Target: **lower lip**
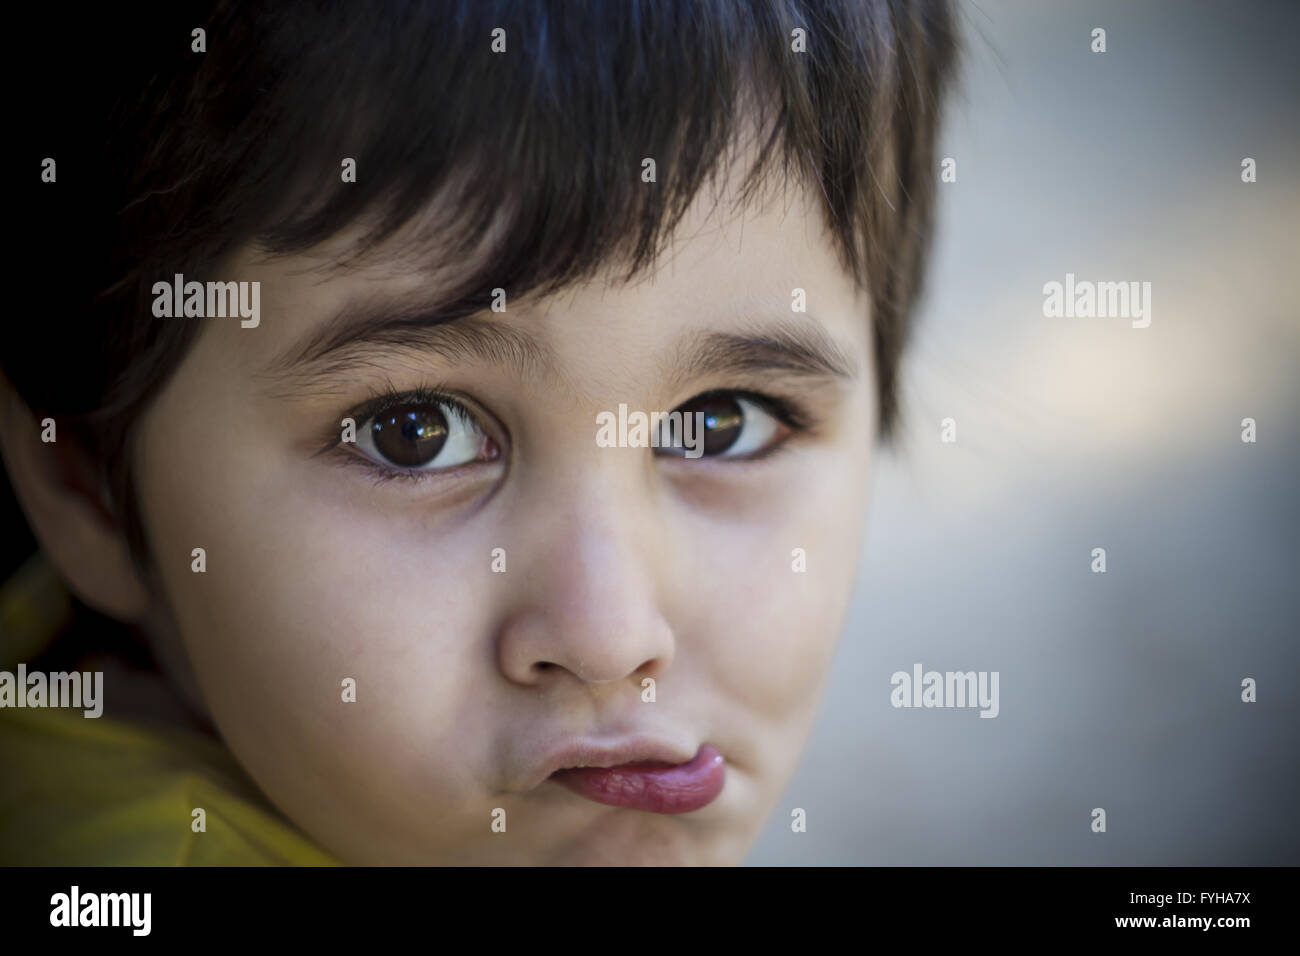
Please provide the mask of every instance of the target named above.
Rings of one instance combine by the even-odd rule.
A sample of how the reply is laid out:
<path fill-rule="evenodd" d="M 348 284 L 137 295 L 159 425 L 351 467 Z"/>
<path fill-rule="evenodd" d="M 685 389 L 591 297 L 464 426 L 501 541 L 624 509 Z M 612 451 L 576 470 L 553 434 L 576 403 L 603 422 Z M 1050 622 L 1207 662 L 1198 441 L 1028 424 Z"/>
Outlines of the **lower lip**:
<path fill-rule="evenodd" d="M 606 768 L 574 768 L 558 771 L 549 778 L 586 799 L 602 804 L 664 814 L 686 813 L 705 807 L 720 794 L 725 782 L 725 761 L 713 746 L 705 744 L 691 761 L 678 765 L 654 764 L 628 764 Z"/>

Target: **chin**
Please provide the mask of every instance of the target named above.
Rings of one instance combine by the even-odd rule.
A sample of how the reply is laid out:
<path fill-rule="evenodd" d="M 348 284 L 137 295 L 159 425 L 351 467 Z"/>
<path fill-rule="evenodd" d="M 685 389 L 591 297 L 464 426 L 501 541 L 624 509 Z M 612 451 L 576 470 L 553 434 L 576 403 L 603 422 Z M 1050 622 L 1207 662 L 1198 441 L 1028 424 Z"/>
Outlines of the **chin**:
<path fill-rule="evenodd" d="M 680 820 L 632 810 L 620 810 L 601 820 L 563 845 L 555 848 L 540 862 L 544 865 L 573 866 L 702 866 L 732 865 L 741 862 L 722 852 L 722 842 L 706 830 L 682 826 Z"/>

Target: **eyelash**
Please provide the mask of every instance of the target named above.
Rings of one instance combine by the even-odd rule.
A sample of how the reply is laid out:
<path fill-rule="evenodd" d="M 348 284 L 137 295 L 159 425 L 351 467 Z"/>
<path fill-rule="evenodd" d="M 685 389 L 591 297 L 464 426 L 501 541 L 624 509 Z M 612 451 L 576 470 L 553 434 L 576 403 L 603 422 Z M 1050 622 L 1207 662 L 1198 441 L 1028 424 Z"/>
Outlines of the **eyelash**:
<path fill-rule="evenodd" d="M 806 409 L 792 399 L 735 388 L 717 388 L 694 395 L 683 403 L 721 397 L 741 397 L 757 405 L 791 430 L 791 434 L 761 453 L 722 459 L 732 464 L 762 461 L 782 452 L 794 437 L 813 432 L 817 425 Z M 390 387 L 372 391 L 370 398 L 346 414 L 356 422 L 358 430 L 383 413 L 397 407 L 413 404 L 450 406 L 481 427 L 478 416 L 463 400 L 435 385 L 400 391 Z M 436 470 L 402 469 L 347 450 L 336 427 L 317 454 L 338 453 L 345 464 L 360 468 L 375 484 L 384 484 L 393 480 L 419 482 L 429 479 L 446 477 L 479 462 L 471 462 Z"/>
<path fill-rule="evenodd" d="M 797 433 L 809 432 L 813 427 L 813 420 L 803 407 L 793 400 L 772 395 L 735 388 L 720 388 L 700 393 L 689 398 L 686 402 L 692 402 L 721 397 L 737 397 L 746 399 L 762 408 Z"/>
<path fill-rule="evenodd" d="M 467 403 L 439 386 L 420 386 L 414 389 L 399 391 L 388 385 L 386 389 L 372 390 L 371 397 L 341 417 L 353 418 L 358 432 L 375 418 L 394 408 L 410 404 L 444 406 L 449 406 L 481 428 L 481 415 L 474 412 Z M 406 469 L 385 464 L 345 448 L 339 429 L 335 426 L 324 446 L 316 454 L 338 453 L 342 464 L 356 467 L 377 484 L 383 484 L 394 480 L 417 482 L 432 478 L 445 477 L 479 462 L 470 462 L 437 470 Z"/>

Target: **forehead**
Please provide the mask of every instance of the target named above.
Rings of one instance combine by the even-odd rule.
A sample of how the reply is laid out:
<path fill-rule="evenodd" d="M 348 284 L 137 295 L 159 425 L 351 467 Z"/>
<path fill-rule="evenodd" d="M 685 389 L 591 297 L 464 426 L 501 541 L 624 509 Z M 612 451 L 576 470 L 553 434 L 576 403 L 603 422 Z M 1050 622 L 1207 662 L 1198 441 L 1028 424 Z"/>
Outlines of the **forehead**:
<path fill-rule="evenodd" d="M 552 293 L 516 295 L 503 285 L 505 312 L 483 311 L 475 317 L 529 340 L 529 348 L 555 368 L 586 375 L 603 368 L 626 375 L 646 365 L 645 355 L 662 358 L 691 331 L 746 332 L 779 322 L 826 339 L 859 369 L 869 368 L 871 314 L 868 297 L 842 265 L 819 205 L 807 189 L 792 182 L 766 187 L 741 204 L 738 177 L 733 173 L 698 192 L 649 267 L 630 279 L 617 261 Z M 354 258 L 363 227 L 345 231 L 313 249 L 292 256 L 268 256 L 249 246 L 241 250 L 225 272 L 232 278 L 260 282 L 262 319 L 257 329 L 241 329 L 236 323 L 219 326 L 220 349 L 237 351 L 241 367 L 263 372 L 317 337 L 350 308 L 361 306 L 370 314 L 403 315 L 435 310 L 466 273 L 492 263 L 488 251 L 460 260 L 412 253 L 424 247 L 411 239 L 437 229 L 438 208 L 436 202 L 390 239 Z M 494 233 L 490 230 L 482 248 L 490 249 Z"/>

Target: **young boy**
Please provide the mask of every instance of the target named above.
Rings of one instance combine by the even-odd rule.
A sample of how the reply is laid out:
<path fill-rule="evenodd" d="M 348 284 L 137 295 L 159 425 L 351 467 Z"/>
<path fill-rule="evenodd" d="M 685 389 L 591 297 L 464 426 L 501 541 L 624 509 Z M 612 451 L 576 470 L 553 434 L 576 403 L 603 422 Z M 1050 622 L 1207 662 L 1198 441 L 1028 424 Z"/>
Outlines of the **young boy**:
<path fill-rule="evenodd" d="M 46 651 L 3 656 L 10 694 L 0 698 L 0 861 L 47 863 L 319 863 L 396 864 L 739 863 L 782 794 L 812 723 L 854 582 L 872 447 L 895 418 L 895 371 L 923 266 L 937 166 L 935 131 L 956 45 L 947 3 L 775 0 L 598 4 L 449 1 L 393 5 L 219 3 L 208 13 L 161 12 L 136 24 L 83 24 L 87 50 L 70 58 L 52 23 L 25 32 L 67 59 L 75 97 L 41 100 L 27 140 L 33 237 L 25 278 L 41 308 L 4 340 L 0 432 L 9 479 L 46 557 L 18 578 L 55 595 L 54 571 L 81 604 L 123 624 L 136 646 L 80 615 Z M 75 671 L 87 696 L 102 673 L 101 717 L 49 690 Z"/>

